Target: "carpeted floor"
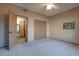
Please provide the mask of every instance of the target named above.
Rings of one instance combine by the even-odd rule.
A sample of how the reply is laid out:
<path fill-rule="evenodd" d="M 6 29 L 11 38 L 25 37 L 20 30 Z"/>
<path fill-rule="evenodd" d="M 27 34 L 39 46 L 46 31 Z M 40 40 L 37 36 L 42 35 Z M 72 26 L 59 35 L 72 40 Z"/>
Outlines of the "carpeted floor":
<path fill-rule="evenodd" d="M 8 56 L 79 56 L 79 45 L 77 45 L 65 42 L 57 40 L 49 39 L 40 39 L 42 40 L 37 40 L 31 41 L 27 43 L 17 45 L 16 47 L 9 51 L 8 50 L 3 48 L 1 49 L 0 50 L 0 55 L 3 56 L 1 55 Z"/>

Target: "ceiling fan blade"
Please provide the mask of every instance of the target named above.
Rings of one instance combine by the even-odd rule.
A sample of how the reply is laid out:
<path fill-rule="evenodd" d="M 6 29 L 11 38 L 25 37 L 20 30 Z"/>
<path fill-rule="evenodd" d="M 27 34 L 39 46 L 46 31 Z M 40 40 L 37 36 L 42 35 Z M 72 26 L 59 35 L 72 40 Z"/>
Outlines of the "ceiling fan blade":
<path fill-rule="evenodd" d="M 47 3 L 42 5 L 45 7 L 49 5 L 51 5 L 51 7 L 57 9 L 58 8 L 55 4 L 51 3 Z"/>
<path fill-rule="evenodd" d="M 52 7 L 56 9 L 58 8 L 56 5 L 52 4 Z"/>

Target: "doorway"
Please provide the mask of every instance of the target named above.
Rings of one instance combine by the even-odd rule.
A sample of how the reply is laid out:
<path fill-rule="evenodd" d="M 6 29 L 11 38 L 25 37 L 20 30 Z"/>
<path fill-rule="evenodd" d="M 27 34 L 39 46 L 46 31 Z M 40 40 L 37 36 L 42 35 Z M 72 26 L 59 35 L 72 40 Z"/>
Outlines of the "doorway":
<path fill-rule="evenodd" d="M 18 39 L 20 43 L 26 42 L 28 38 L 27 33 L 28 32 L 27 29 L 28 29 L 27 24 L 28 26 L 27 22 L 27 18 L 21 16 L 17 16 L 17 29 L 18 35 Z"/>
<path fill-rule="evenodd" d="M 21 43 L 23 43 L 27 41 L 28 39 L 28 35 L 27 37 L 28 32 L 27 28 L 28 30 L 28 19 L 26 17 L 18 16 L 14 13 L 15 12 L 10 11 L 9 18 L 9 50 L 16 46 L 17 45 Z"/>

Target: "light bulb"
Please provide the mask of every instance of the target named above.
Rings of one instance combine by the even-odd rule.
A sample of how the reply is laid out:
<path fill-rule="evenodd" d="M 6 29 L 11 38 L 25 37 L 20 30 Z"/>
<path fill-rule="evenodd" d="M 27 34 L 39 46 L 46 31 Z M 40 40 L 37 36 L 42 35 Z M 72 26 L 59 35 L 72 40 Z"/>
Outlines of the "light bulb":
<path fill-rule="evenodd" d="M 49 10 L 52 9 L 52 4 L 49 4 L 45 7 Z"/>

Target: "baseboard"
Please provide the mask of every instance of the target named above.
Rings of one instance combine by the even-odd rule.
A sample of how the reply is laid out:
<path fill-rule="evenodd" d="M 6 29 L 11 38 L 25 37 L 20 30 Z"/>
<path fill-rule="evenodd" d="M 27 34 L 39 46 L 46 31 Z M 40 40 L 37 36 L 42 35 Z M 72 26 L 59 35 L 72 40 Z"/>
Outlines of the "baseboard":
<path fill-rule="evenodd" d="M 51 39 L 62 41 L 65 42 L 72 44 L 79 45 L 79 43 L 72 42 L 64 40 L 53 38 L 48 38 Z"/>

